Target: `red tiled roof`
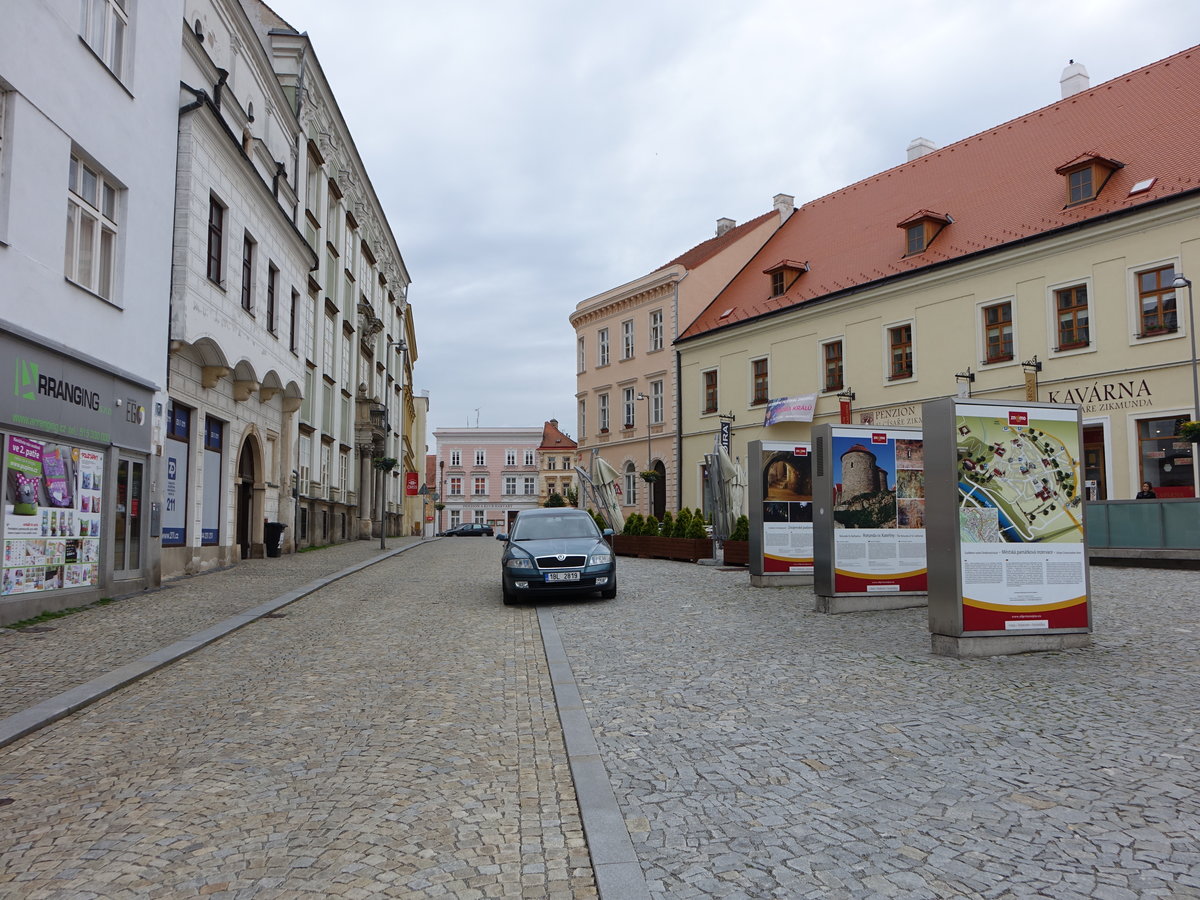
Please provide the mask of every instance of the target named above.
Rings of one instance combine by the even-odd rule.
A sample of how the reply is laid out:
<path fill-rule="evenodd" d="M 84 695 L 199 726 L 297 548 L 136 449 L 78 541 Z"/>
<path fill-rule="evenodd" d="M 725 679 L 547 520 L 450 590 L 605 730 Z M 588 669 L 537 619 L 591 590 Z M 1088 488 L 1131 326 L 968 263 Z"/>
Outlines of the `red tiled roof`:
<path fill-rule="evenodd" d="M 560 431 L 555 420 L 549 420 L 544 425 L 541 444 L 538 450 L 576 450 L 578 444 Z"/>
<path fill-rule="evenodd" d="M 709 239 L 699 244 L 654 271 L 659 271 L 674 265 L 680 265 L 689 270 L 693 269 L 706 262 L 765 222 L 772 215 L 779 215 L 778 211 L 771 211 L 732 228 L 724 234 Z"/>
<path fill-rule="evenodd" d="M 1200 119 L 1200 46 L 1192 48 L 799 206 L 756 256 L 687 328 L 682 339 L 911 272 L 1153 202 L 1200 188 L 1200 146 L 1193 127 Z M 1095 200 L 1066 208 L 1065 180 L 1055 169 L 1086 154 L 1122 162 Z M 905 258 L 904 238 L 896 229 L 915 210 L 940 210 L 953 219 L 925 252 Z M 762 267 L 782 258 L 809 260 L 810 270 L 783 295 L 774 297 Z M 1133 185 L 1151 177 L 1157 179 L 1149 189 L 1130 195 Z"/>

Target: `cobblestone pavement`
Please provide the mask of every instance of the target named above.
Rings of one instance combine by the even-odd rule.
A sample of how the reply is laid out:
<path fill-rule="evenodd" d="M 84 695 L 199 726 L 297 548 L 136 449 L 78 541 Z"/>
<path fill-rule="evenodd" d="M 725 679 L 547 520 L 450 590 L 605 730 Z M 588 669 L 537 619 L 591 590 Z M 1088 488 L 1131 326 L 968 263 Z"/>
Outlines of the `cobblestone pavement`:
<path fill-rule="evenodd" d="M 424 544 L 328 586 L 77 713 L 0 750 L 0 797 L 14 801 L 0 807 L 0 897 L 455 897 L 596 898 L 596 894 L 534 610 L 499 603 L 496 542 L 444 541 Z"/>
<path fill-rule="evenodd" d="M 812 612 L 812 593 L 805 589 L 752 589 L 745 574 L 677 563 L 622 559 L 621 592 L 615 602 L 556 606 L 554 617 L 605 764 L 653 896 L 767 898 L 1095 898 L 1200 897 L 1200 802 L 1197 791 L 1200 756 L 1200 607 L 1192 572 L 1093 568 L 1095 645 L 1089 649 L 965 661 L 930 656 L 924 609 L 830 616 Z"/>
<path fill-rule="evenodd" d="M 279 558 L 247 560 L 225 570 L 172 580 L 157 590 L 141 593 L 50 621 L 30 632 L 0 629 L 0 718 L 24 709 L 248 609 L 262 601 L 300 587 L 316 579 L 380 555 L 379 540 L 351 542 Z M 392 538 L 387 541 L 389 551 L 418 542 L 412 538 Z"/>

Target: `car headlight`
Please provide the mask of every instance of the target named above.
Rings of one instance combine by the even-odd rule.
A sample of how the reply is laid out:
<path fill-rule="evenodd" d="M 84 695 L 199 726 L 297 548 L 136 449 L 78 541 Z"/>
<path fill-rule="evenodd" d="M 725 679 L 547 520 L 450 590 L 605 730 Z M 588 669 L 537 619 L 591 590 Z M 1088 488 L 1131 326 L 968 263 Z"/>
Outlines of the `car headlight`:
<path fill-rule="evenodd" d="M 527 569 L 536 568 L 531 557 L 518 557 L 507 558 L 504 563 L 505 568 L 522 569 Z"/>
<path fill-rule="evenodd" d="M 590 565 L 597 565 L 608 564 L 612 562 L 612 554 L 607 552 L 600 553 L 595 553 L 591 555 L 589 562 Z"/>

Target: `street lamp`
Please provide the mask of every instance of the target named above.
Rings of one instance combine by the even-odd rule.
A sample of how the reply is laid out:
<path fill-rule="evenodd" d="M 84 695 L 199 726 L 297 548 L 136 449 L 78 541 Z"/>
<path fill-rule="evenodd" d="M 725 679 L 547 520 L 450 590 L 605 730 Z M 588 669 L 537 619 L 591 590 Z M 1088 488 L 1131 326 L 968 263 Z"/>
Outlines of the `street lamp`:
<path fill-rule="evenodd" d="M 645 400 L 647 404 L 646 426 L 647 434 L 647 463 L 646 472 L 653 471 L 651 439 L 652 441 L 651 424 L 651 395 L 641 392 L 637 393 L 637 400 Z M 647 508 L 648 514 L 653 514 L 653 501 L 655 482 L 651 481 L 647 481 Z"/>
<path fill-rule="evenodd" d="M 1173 287 L 1177 290 L 1187 287 L 1189 321 L 1188 328 L 1189 333 L 1193 392 L 1192 421 L 1200 420 L 1200 378 L 1197 373 L 1197 357 L 1192 282 L 1181 273 L 1177 273 L 1173 282 Z M 1197 463 L 1196 442 L 1193 442 L 1192 462 L 1193 466 L 1193 494 L 1198 495 L 1197 484 Z"/>
<path fill-rule="evenodd" d="M 400 515 L 401 527 L 403 527 L 405 470 L 404 465 L 404 427 L 405 423 L 404 374 L 405 360 L 408 348 L 405 340 L 402 338 L 396 341 L 388 340 L 387 349 L 395 346 L 401 359 L 399 377 L 397 381 L 400 387 L 400 404 L 398 430 L 398 451 L 400 474 L 400 496 L 399 503 L 401 507 Z M 386 532 L 385 509 L 385 498 L 387 483 L 387 472 L 382 472 L 380 482 L 379 510 L 380 514 L 380 550 L 386 549 L 385 538 Z"/>

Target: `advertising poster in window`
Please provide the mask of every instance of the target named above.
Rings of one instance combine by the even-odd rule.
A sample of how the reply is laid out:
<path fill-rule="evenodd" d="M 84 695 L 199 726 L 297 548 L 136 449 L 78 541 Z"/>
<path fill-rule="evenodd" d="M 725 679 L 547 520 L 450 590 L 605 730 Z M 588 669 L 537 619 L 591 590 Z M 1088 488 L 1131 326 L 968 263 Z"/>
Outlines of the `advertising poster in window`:
<path fill-rule="evenodd" d="M 1079 413 L 1076 408 L 959 404 L 955 406 L 963 631 L 1035 631 L 1089 627 L 1080 463 Z"/>
<path fill-rule="evenodd" d="M 6 440 L 4 461 L 6 484 L 3 530 L 3 571 L 0 594 L 7 595 L 97 585 L 102 511 L 104 454 L 96 451 L 10 435 Z"/>
<path fill-rule="evenodd" d="M 203 545 L 216 545 L 219 540 L 221 512 L 221 495 L 222 453 L 218 450 L 204 449 L 204 479 L 201 539 Z"/>
<path fill-rule="evenodd" d="M 918 593 L 927 591 L 923 442 L 912 430 L 890 431 L 833 427 L 830 458 L 833 468 L 833 549 L 835 593 Z"/>
<path fill-rule="evenodd" d="M 762 482 L 762 539 L 763 573 L 809 575 L 813 573 L 812 457 L 810 444 L 762 442 L 760 473 Z"/>
<path fill-rule="evenodd" d="M 188 468 L 187 464 L 188 444 L 182 441 L 168 440 L 165 444 L 166 461 L 165 466 L 166 476 L 165 493 L 162 517 L 162 546 L 183 546 L 186 532 L 186 502 L 188 483 Z"/>

